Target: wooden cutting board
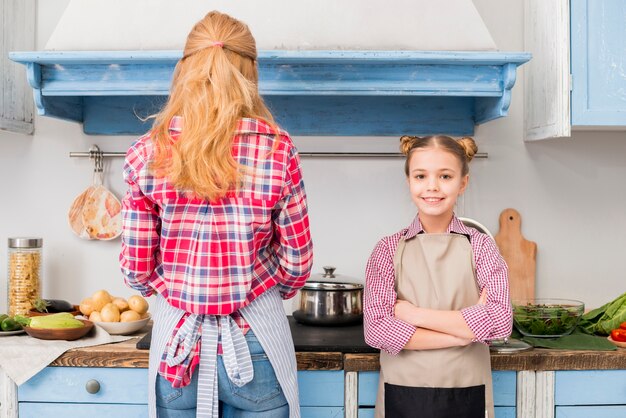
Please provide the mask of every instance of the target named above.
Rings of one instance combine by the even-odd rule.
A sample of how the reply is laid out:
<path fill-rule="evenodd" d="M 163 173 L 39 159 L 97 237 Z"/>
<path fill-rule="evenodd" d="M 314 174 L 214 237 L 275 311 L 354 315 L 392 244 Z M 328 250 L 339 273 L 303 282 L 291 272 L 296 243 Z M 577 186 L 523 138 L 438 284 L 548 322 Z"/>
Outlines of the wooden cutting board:
<path fill-rule="evenodd" d="M 529 241 L 522 236 L 521 229 L 521 216 L 515 209 L 509 208 L 501 212 L 499 219 L 499 230 L 495 237 L 495 240 L 500 251 L 508 266 L 510 287 L 511 300 L 518 300 L 531 299 L 535 297 L 535 283 L 537 246 L 535 242 Z"/>

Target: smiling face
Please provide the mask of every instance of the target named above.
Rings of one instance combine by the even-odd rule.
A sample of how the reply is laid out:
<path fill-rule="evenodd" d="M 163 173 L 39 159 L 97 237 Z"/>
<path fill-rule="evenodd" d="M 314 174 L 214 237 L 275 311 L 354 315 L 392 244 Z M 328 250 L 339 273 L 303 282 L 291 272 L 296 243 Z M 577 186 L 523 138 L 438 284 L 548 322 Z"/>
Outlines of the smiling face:
<path fill-rule="evenodd" d="M 458 198 L 464 191 L 467 186 L 469 175 L 462 175 L 462 166 L 457 156 L 452 153 L 441 148 L 433 147 L 412 150 L 409 163 L 408 183 L 412 199 L 418 208 L 420 221 L 426 232 L 444 232 L 452 218 L 454 206 Z"/>

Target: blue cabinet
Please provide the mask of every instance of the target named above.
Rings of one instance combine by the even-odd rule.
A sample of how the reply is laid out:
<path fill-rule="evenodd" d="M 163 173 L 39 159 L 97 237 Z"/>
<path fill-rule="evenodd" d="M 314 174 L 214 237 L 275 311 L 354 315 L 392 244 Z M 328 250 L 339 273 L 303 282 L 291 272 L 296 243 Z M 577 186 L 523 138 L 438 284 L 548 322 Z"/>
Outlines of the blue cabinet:
<path fill-rule="evenodd" d="M 87 415 L 91 418 L 101 418 L 113 416 L 143 418 L 148 416 L 147 401 L 148 394 L 147 369 L 137 368 L 97 368 L 75 367 L 48 367 L 18 388 L 19 418 L 34 418 L 44 416 L 63 417 Z M 344 416 L 344 371 L 298 371 L 298 378 L 302 418 L 335 418 Z M 89 384 L 92 393 L 87 390 Z M 97 390 L 93 389 L 96 384 Z"/>
<path fill-rule="evenodd" d="M 622 0 L 571 0 L 571 62 L 572 82 L 571 105 L 571 125 L 576 126 L 590 127 L 595 126 L 626 126 L 626 2 Z"/>
<path fill-rule="evenodd" d="M 493 377 L 494 399 L 496 418 L 515 418 L 516 392 L 516 371 L 494 371 L 492 375 Z M 373 417 L 373 408 L 375 403 L 378 385 L 378 372 L 359 372 L 358 391 L 359 418 L 368 417 Z"/>
<path fill-rule="evenodd" d="M 344 373 L 342 369 L 338 371 L 298 371 L 298 384 L 302 418 L 339 418 L 344 416 Z"/>
<path fill-rule="evenodd" d="M 626 370 L 598 370 L 596 371 L 556 371 L 555 376 L 555 390 L 554 397 L 556 418 L 621 418 L 626 417 Z"/>
<path fill-rule="evenodd" d="M 136 368 L 92 368 L 70 367 L 47 367 L 27 382 L 18 388 L 18 409 L 20 418 L 34 418 L 43 416 L 60 417 L 87 415 L 91 418 L 102 418 L 114 416 L 130 416 L 140 418 L 148 418 L 147 399 L 147 370 Z"/>

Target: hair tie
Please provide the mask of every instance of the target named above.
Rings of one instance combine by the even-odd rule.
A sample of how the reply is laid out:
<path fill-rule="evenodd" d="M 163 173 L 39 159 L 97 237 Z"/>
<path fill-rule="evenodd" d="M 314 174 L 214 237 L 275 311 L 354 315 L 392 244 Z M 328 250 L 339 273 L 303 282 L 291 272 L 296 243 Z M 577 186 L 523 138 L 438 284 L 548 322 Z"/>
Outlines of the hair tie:
<path fill-rule="evenodd" d="M 215 41 L 212 46 L 214 46 L 222 48 L 224 45 L 222 41 Z"/>

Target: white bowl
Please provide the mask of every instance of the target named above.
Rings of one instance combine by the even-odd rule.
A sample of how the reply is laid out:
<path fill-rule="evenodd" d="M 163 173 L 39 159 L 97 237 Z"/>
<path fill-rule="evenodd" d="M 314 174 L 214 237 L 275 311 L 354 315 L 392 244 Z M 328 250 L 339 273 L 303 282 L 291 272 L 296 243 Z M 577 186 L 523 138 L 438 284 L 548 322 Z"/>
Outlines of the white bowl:
<path fill-rule="evenodd" d="M 126 322 L 100 322 L 94 321 L 95 324 L 101 327 L 105 330 L 111 335 L 128 335 L 140 330 L 148 323 L 151 318 L 149 313 L 147 317 L 136 321 Z"/>

